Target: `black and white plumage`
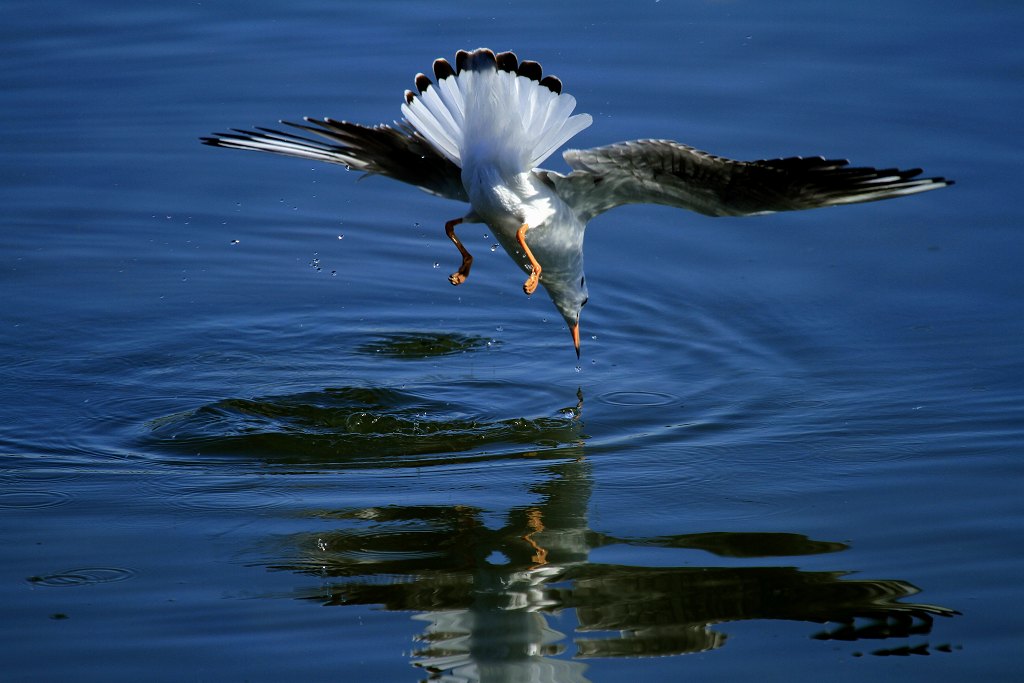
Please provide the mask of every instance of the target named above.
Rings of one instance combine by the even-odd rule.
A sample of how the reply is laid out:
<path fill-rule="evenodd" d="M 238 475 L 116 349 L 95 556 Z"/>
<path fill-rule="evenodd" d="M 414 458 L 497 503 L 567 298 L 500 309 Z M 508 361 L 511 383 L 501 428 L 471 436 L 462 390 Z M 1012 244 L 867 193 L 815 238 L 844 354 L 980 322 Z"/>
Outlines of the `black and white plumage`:
<path fill-rule="evenodd" d="M 264 128 L 234 131 L 201 139 L 208 145 L 262 151 L 343 165 L 352 170 L 387 176 L 449 199 L 470 203 L 469 212 L 447 223 L 445 230 L 462 255 L 463 263 L 449 281 L 460 285 L 468 275 L 473 260 L 454 233 L 460 222 L 486 222 L 510 256 L 530 275 L 523 287 L 529 295 L 542 284 L 569 327 L 579 356 L 579 316 L 587 298 L 582 249 L 586 223 L 599 214 L 626 203 L 653 203 L 683 208 L 711 216 L 742 216 L 880 200 L 933 190 L 953 183 L 942 178 L 920 178 L 921 169 L 899 170 L 849 166 L 847 161 L 802 157 L 742 162 L 711 155 L 671 140 L 636 140 L 585 150 L 567 150 L 562 156 L 572 170 L 567 175 L 538 168 L 542 162 L 593 121 L 588 114 L 573 114 L 576 99 L 562 92 L 560 79 L 544 75 L 538 62 L 520 61 L 511 51 L 497 54 L 485 48 L 457 53 L 454 66 L 443 58 L 433 62 L 434 79 L 421 73 L 415 79 L 416 91 L 406 91 L 402 122 L 370 127 L 329 118 L 284 124 L 319 138 Z"/>

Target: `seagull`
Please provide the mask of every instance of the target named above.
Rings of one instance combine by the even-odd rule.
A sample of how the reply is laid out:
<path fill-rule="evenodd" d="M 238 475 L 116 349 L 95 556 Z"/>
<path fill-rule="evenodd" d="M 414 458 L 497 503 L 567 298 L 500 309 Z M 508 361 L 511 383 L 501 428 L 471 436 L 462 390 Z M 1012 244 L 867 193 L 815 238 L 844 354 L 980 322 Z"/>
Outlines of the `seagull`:
<path fill-rule="evenodd" d="M 611 208 L 627 204 L 649 203 L 679 207 L 710 216 L 746 216 L 888 199 L 937 189 L 953 183 L 943 178 L 920 178 L 921 169 L 850 167 L 849 162 L 816 156 L 740 161 L 713 155 L 672 140 L 640 139 L 583 150 L 570 148 L 561 155 L 572 171 L 565 174 L 540 168 L 540 164 L 593 122 L 589 114 L 572 114 L 577 104 L 556 76 L 545 75 L 539 62 L 519 59 L 514 53 L 480 49 L 456 52 L 454 64 L 443 58 L 433 61 L 433 78 L 420 72 L 415 79 L 415 91 L 406 90 L 401 122 L 368 126 L 342 120 L 305 118 L 303 123 L 279 122 L 317 138 L 268 128 L 238 129 L 201 138 L 206 145 L 271 153 L 344 165 L 350 170 L 390 177 L 441 197 L 469 204 L 468 212 L 445 223 L 445 233 L 461 254 L 461 265 L 448 277 L 451 285 L 460 285 L 468 279 L 474 259 L 454 231 L 462 223 L 486 223 L 506 252 L 528 274 L 522 290 L 529 296 L 542 285 L 570 329 L 577 359 L 580 355 L 580 312 L 589 299 L 583 263 L 583 241 L 587 222 Z"/>

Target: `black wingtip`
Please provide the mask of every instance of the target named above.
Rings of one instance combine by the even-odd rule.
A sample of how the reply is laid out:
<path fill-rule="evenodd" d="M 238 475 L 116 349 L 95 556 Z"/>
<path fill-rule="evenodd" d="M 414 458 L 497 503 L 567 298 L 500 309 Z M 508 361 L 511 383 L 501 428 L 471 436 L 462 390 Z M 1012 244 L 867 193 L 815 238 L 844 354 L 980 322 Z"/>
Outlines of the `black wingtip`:
<path fill-rule="evenodd" d="M 467 70 L 479 71 L 486 70 L 493 70 L 499 68 L 499 64 L 496 56 L 494 52 L 487 48 L 479 48 L 470 52 L 461 50 L 456 53 L 456 69 L 458 73 Z"/>
<path fill-rule="evenodd" d="M 562 89 L 562 83 L 557 77 L 549 75 L 540 80 L 540 85 L 544 86 L 557 95 L 561 93 Z"/>
<path fill-rule="evenodd" d="M 525 60 L 520 63 L 518 71 L 518 75 L 523 76 L 535 81 L 541 81 L 543 73 L 540 63 L 530 60 Z"/>
<path fill-rule="evenodd" d="M 454 70 L 448 60 L 440 59 L 434 61 L 434 73 L 438 80 L 468 70 L 480 71 L 491 69 L 514 73 L 539 83 L 556 94 L 561 94 L 562 86 L 561 80 L 554 76 L 544 76 L 541 63 L 530 60 L 520 61 L 515 53 L 511 51 L 496 53 L 487 48 L 479 48 L 471 51 L 461 50 L 456 53 Z"/>
<path fill-rule="evenodd" d="M 418 73 L 415 78 L 415 84 L 418 91 L 421 94 L 427 90 L 433 83 L 428 76 L 422 73 Z"/>
<path fill-rule="evenodd" d="M 519 65 L 518 57 L 512 51 L 507 51 L 498 54 L 495 56 L 497 65 L 500 70 L 510 72 L 517 72 Z"/>
<path fill-rule="evenodd" d="M 456 75 L 455 69 L 451 65 L 446 59 L 440 58 L 434 61 L 433 66 L 433 70 L 436 80 L 440 81 L 451 76 Z"/>

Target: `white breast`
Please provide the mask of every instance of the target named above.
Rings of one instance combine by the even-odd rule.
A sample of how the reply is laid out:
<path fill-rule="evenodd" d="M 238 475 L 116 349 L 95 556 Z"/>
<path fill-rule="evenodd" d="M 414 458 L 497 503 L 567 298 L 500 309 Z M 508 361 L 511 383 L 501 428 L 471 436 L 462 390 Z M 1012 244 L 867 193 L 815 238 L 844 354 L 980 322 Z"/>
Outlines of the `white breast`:
<path fill-rule="evenodd" d="M 474 212 L 480 219 L 496 230 L 513 235 L 524 222 L 532 228 L 548 223 L 557 213 L 561 200 L 531 173 L 520 173 L 504 178 L 498 168 L 488 165 L 474 166 L 463 168 L 462 178 Z"/>

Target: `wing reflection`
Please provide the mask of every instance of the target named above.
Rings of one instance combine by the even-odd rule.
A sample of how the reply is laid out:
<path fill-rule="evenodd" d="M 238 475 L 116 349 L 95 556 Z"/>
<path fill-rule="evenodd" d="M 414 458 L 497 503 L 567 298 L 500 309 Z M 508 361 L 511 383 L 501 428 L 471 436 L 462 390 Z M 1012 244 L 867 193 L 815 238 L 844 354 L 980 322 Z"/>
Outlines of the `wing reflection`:
<path fill-rule="evenodd" d="M 920 590 L 904 580 L 849 579 L 847 571 L 806 571 L 776 563 L 750 567 L 750 558 L 795 557 L 841 552 L 846 545 L 783 533 L 706 533 L 633 539 L 617 538 L 589 529 L 586 514 L 591 488 L 589 464 L 583 458 L 545 465 L 549 477 L 532 489 L 541 503 L 511 509 L 496 523 L 492 511 L 462 505 L 391 506 L 316 512 L 317 517 L 337 520 L 337 528 L 329 533 L 295 535 L 289 540 L 300 556 L 272 568 L 310 574 L 326 579 L 321 588 L 296 597 L 326 605 L 376 605 L 416 613 L 413 618 L 424 623 L 414 664 L 447 681 L 510 680 L 585 681 L 582 658 L 680 655 L 719 648 L 727 639 L 714 625 L 741 620 L 772 619 L 828 624 L 810 635 L 823 640 L 895 639 L 930 634 L 934 617 L 957 614 L 941 606 L 901 602 Z M 670 548 L 685 556 L 677 566 L 630 566 L 589 561 L 592 550 L 609 546 Z M 743 566 L 700 566 L 694 559 L 708 554 L 720 558 L 743 558 Z"/>

